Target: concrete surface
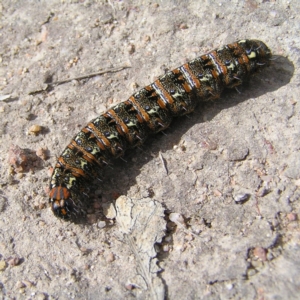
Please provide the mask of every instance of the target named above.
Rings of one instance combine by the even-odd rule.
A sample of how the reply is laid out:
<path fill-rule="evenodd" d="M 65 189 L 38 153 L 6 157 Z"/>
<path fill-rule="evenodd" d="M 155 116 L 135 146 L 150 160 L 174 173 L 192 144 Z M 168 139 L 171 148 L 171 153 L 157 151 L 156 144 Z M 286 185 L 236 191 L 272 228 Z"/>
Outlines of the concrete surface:
<path fill-rule="evenodd" d="M 294 1 L 128 1 L 4 1 L 0 2 L 0 161 L 0 294 L 3 299 L 268 299 L 299 299 L 300 290 L 299 197 L 300 175 L 299 69 L 300 41 L 300 1 Z M 220 100 L 202 105 L 191 116 L 177 119 L 165 133 L 151 137 L 143 147 L 128 152 L 125 161 L 119 160 L 105 170 L 101 186 L 93 186 L 91 197 L 100 213 L 91 213 L 89 223 L 78 225 L 57 220 L 48 207 L 47 189 L 52 166 L 71 138 L 90 120 L 114 104 L 127 99 L 133 92 L 150 83 L 159 75 L 215 48 L 242 38 L 255 38 L 264 41 L 272 50 L 276 58 L 270 67 L 253 77 L 249 83 L 235 91 L 226 91 Z M 130 64 L 128 69 L 62 84 L 44 92 L 47 80 L 58 81 L 117 67 Z"/>

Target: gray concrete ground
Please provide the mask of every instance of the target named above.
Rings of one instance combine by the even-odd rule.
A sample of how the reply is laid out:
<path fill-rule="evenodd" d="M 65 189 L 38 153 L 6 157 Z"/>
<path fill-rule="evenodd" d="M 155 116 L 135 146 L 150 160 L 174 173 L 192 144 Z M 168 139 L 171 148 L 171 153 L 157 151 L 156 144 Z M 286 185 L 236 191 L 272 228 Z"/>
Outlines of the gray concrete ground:
<path fill-rule="evenodd" d="M 298 299 L 300 291 L 299 197 L 300 176 L 299 67 L 300 1 L 294 1 L 114 1 L 13 1 L 3 0 L 0 4 L 0 213 L 0 294 L 3 299 L 285 299 Z M 104 171 L 102 184 L 92 188 L 91 201 L 108 219 L 104 221 L 103 215 L 91 212 L 88 224 L 75 224 L 61 221 L 54 217 L 48 205 L 47 191 L 52 167 L 66 144 L 87 122 L 114 104 L 127 99 L 133 92 L 150 83 L 163 73 L 215 48 L 243 38 L 264 40 L 276 56 L 270 67 L 253 77 L 238 93 L 234 90 L 224 93 L 221 99 L 201 106 L 190 116 L 177 119 L 165 133 L 150 138 L 142 148 L 129 151 L 124 161 L 119 160 Z M 130 64 L 130 68 L 81 80 L 73 80 L 43 92 L 46 80 L 64 80 L 117 67 Z"/>

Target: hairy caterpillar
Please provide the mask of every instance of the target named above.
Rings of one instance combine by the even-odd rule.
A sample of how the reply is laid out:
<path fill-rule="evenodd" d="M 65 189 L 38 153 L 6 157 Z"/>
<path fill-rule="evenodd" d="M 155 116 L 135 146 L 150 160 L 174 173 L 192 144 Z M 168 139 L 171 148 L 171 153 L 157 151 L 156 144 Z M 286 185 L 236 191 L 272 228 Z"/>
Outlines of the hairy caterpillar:
<path fill-rule="evenodd" d="M 143 143 L 150 134 L 156 133 L 167 128 L 171 122 L 173 117 L 180 116 L 191 113 L 199 102 L 215 99 L 219 97 L 224 88 L 232 88 L 242 84 L 248 77 L 258 69 L 269 64 L 271 56 L 271 51 L 263 42 L 256 40 L 240 40 L 204 55 L 169 72 L 162 76 L 154 82 L 132 95 L 129 99 L 114 106 L 106 112 L 88 123 L 72 140 L 59 157 L 54 169 L 51 179 L 49 196 L 53 213 L 63 219 L 75 221 L 79 217 L 86 215 L 85 203 L 80 198 L 82 187 L 96 176 L 97 171 L 109 163 L 111 159 L 123 156 L 126 149 L 135 147 Z"/>

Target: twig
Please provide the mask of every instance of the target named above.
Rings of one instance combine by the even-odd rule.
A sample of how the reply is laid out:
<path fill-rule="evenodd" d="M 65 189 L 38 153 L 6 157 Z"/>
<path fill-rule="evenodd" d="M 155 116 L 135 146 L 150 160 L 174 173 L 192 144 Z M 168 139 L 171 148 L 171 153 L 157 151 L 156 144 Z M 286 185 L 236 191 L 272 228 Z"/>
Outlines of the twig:
<path fill-rule="evenodd" d="M 54 87 L 65 83 L 70 82 L 74 80 L 80 80 L 93 77 L 107 73 L 111 73 L 120 71 L 127 68 L 130 68 L 130 66 L 126 65 L 128 66 L 122 66 L 115 68 L 103 70 L 98 72 L 84 75 L 72 78 L 61 80 L 55 82 L 45 83 L 46 85 L 46 87 L 40 90 L 33 91 L 29 92 L 29 95 L 33 95 L 49 90 L 50 87 Z"/>
<path fill-rule="evenodd" d="M 46 83 L 49 85 L 56 86 L 65 83 L 75 80 L 80 80 L 93 77 L 107 73 L 111 73 L 120 71 L 127 68 L 130 68 L 130 66 L 123 66 L 115 68 L 114 68 L 101 71 L 94 73 L 84 75 L 77 77 L 72 78 L 58 81 L 51 83 Z"/>

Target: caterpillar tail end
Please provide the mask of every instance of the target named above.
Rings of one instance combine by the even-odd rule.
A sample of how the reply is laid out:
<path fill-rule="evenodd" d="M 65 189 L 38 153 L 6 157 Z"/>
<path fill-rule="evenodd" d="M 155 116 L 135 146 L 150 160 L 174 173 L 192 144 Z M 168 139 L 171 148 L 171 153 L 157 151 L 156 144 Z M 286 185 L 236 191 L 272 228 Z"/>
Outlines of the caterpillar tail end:
<path fill-rule="evenodd" d="M 61 186 L 56 186 L 51 189 L 51 190 L 49 194 L 49 200 L 51 204 L 51 209 L 55 216 L 64 220 L 72 220 L 74 221 L 78 216 L 79 211 L 78 210 L 72 198 L 70 190 L 68 188 Z"/>

